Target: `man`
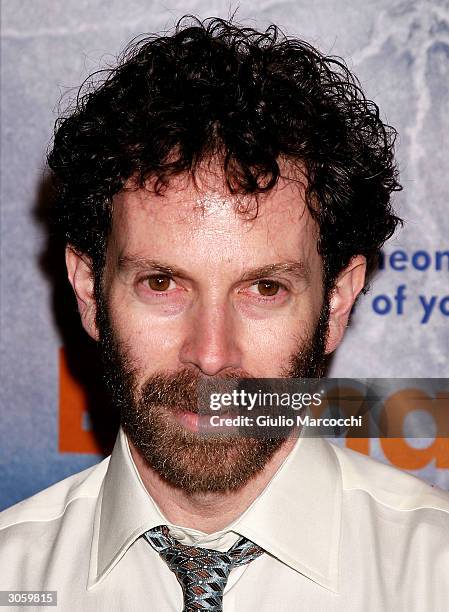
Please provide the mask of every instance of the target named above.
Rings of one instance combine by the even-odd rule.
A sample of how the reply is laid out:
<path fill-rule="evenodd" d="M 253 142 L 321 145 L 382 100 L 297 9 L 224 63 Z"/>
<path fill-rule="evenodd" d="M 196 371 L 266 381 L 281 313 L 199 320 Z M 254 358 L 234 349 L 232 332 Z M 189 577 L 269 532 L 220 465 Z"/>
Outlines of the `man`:
<path fill-rule="evenodd" d="M 100 344 L 111 401 L 120 409 L 122 426 L 111 458 L 52 487 L 1 514 L 1 589 L 56 591 L 60 610 L 250 611 L 335 610 L 446 610 L 449 597 L 449 496 L 408 475 L 318 438 L 203 436 L 196 401 L 197 384 L 221 378 L 322 377 L 326 358 L 341 342 L 354 301 L 364 288 L 366 270 L 399 221 L 390 208 L 390 194 L 399 188 L 393 157 L 394 130 L 380 121 L 377 106 L 367 100 L 346 67 L 299 40 L 284 38 L 273 25 L 264 34 L 219 20 L 181 21 L 173 36 L 149 37 L 134 45 L 100 85 L 81 96 L 71 114 L 59 121 L 49 162 L 57 180 L 58 194 L 53 213 L 56 228 L 67 239 L 66 264 L 85 331 Z"/>

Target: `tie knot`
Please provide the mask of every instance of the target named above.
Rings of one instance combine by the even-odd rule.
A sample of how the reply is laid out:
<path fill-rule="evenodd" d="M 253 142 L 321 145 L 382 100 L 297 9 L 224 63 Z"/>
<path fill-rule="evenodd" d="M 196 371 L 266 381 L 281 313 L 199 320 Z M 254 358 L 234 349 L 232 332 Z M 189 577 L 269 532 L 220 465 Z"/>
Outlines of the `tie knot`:
<path fill-rule="evenodd" d="M 149 543 L 160 555 L 175 574 L 182 587 L 184 595 L 184 612 L 188 612 L 196 610 L 211 610 L 218 612 L 222 610 L 222 604 L 223 592 L 232 568 L 249 563 L 259 556 L 265 551 L 246 538 L 242 537 L 226 552 L 222 552 L 205 548 L 183 545 L 172 537 L 167 526 L 161 525 L 148 531 L 143 535 Z"/>

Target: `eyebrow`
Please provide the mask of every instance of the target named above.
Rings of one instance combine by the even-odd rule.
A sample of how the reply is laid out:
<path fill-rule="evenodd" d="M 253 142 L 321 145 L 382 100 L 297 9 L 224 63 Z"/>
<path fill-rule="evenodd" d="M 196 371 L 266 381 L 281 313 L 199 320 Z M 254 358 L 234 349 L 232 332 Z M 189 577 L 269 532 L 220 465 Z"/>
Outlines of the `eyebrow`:
<path fill-rule="evenodd" d="M 310 276 L 310 270 L 308 265 L 300 261 L 289 261 L 285 262 L 275 263 L 252 269 L 244 272 L 239 281 L 245 281 L 259 279 L 274 276 L 278 274 L 287 274 L 292 276 L 299 280 L 308 280 Z"/>
<path fill-rule="evenodd" d="M 238 282 L 260 279 L 274 276 L 278 274 L 287 274 L 301 281 L 308 281 L 310 277 L 310 268 L 305 262 L 299 261 L 285 261 L 266 265 L 245 271 L 239 278 Z M 135 272 L 152 270 L 165 274 L 182 278 L 187 278 L 191 275 L 186 271 L 179 267 L 168 264 L 158 260 L 135 256 L 120 255 L 118 259 L 118 267 L 120 271 L 127 272 Z"/>
<path fill-rule="evenodd" d="M 121 255 L 118 259 L 118 270 L 126 272 L 133 272 L 153 270 L 170 275 L 183 277 L 186 276 L 186 272 L 181 269 L 171 265 L 169 265 L 157 260 L 135 256 L 129 256 Z"/>

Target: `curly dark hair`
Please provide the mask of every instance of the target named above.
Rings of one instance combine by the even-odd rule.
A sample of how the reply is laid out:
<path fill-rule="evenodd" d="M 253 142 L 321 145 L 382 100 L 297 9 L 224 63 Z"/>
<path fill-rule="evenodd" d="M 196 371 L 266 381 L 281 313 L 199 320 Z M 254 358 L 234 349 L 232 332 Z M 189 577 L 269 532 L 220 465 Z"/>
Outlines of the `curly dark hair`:
<path fill-rule="evenodd" d="M 325 56 L 304 41 L 287 37 L 273 24 L 264 33 L 217 18 L 201 21 L 189 15 L 181 19 L 170 36 L 149 35 L 131 42 L 114 68 L 96 73 L 81 86 L 74 106 L 56 122 L 54 144 L 47 160 L 56 178 L 57 194 L 52 216 L 56 228 L 69 244 L 92 259 L 96 272 L 102 270 L 111 222 L 112 198 L 132 176 L 143 186 L 150 177 L 158 194 L 168 186 L 171 177 L 185 172 L 194 176 L 199 162 L 219 154 L 230 193 L 255 194 L 272 190 L 280 177 L 280 160 L 287 160 L 303 168 L 306 179 L 306 204 L 321 228 L 318 249 L 323 258 L 325 275 L 328 286 L 354 255 L 363 254 L 371 263 L 401 220 L 391 211 L 391 192 L 400 190 L 394 155 L 395 130 L 381 121 L 376 103 L 366 99 L 358 81 L 341 59 Z"/>

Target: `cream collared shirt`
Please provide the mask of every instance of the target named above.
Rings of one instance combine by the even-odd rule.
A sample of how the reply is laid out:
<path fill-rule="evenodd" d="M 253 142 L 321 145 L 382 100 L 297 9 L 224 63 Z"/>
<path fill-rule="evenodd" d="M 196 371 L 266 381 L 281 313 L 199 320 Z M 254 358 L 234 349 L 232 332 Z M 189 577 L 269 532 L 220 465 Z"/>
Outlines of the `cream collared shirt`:
<path fill-rule="evenodd" d="M 143 486 L 129 451 L 126 436 L 120 431 L 112 456 L 96 466 L 71 477 L 0 514 L 0 590 L 52 590 L 58 593 L 58 609 L 67 612 L 181 612 L 182 592 L 175 576 L 160 557 L 141 536 L 146 530 L 161 524 L 169 524 L 172 535 L 184 543 L 226 550 L 243 534 L 267 552 L 248 565 L 232 570 L 224 596 L 224 612 L 363 612 L 447 612 L 449 608 L 449 494 L 391 467 L 380 464 L 360 454 L 337 447 L 320 438 L 301 438 L 263 492 L 243 515 L 225 529 L 209 535 L 167 522 Z"/>

